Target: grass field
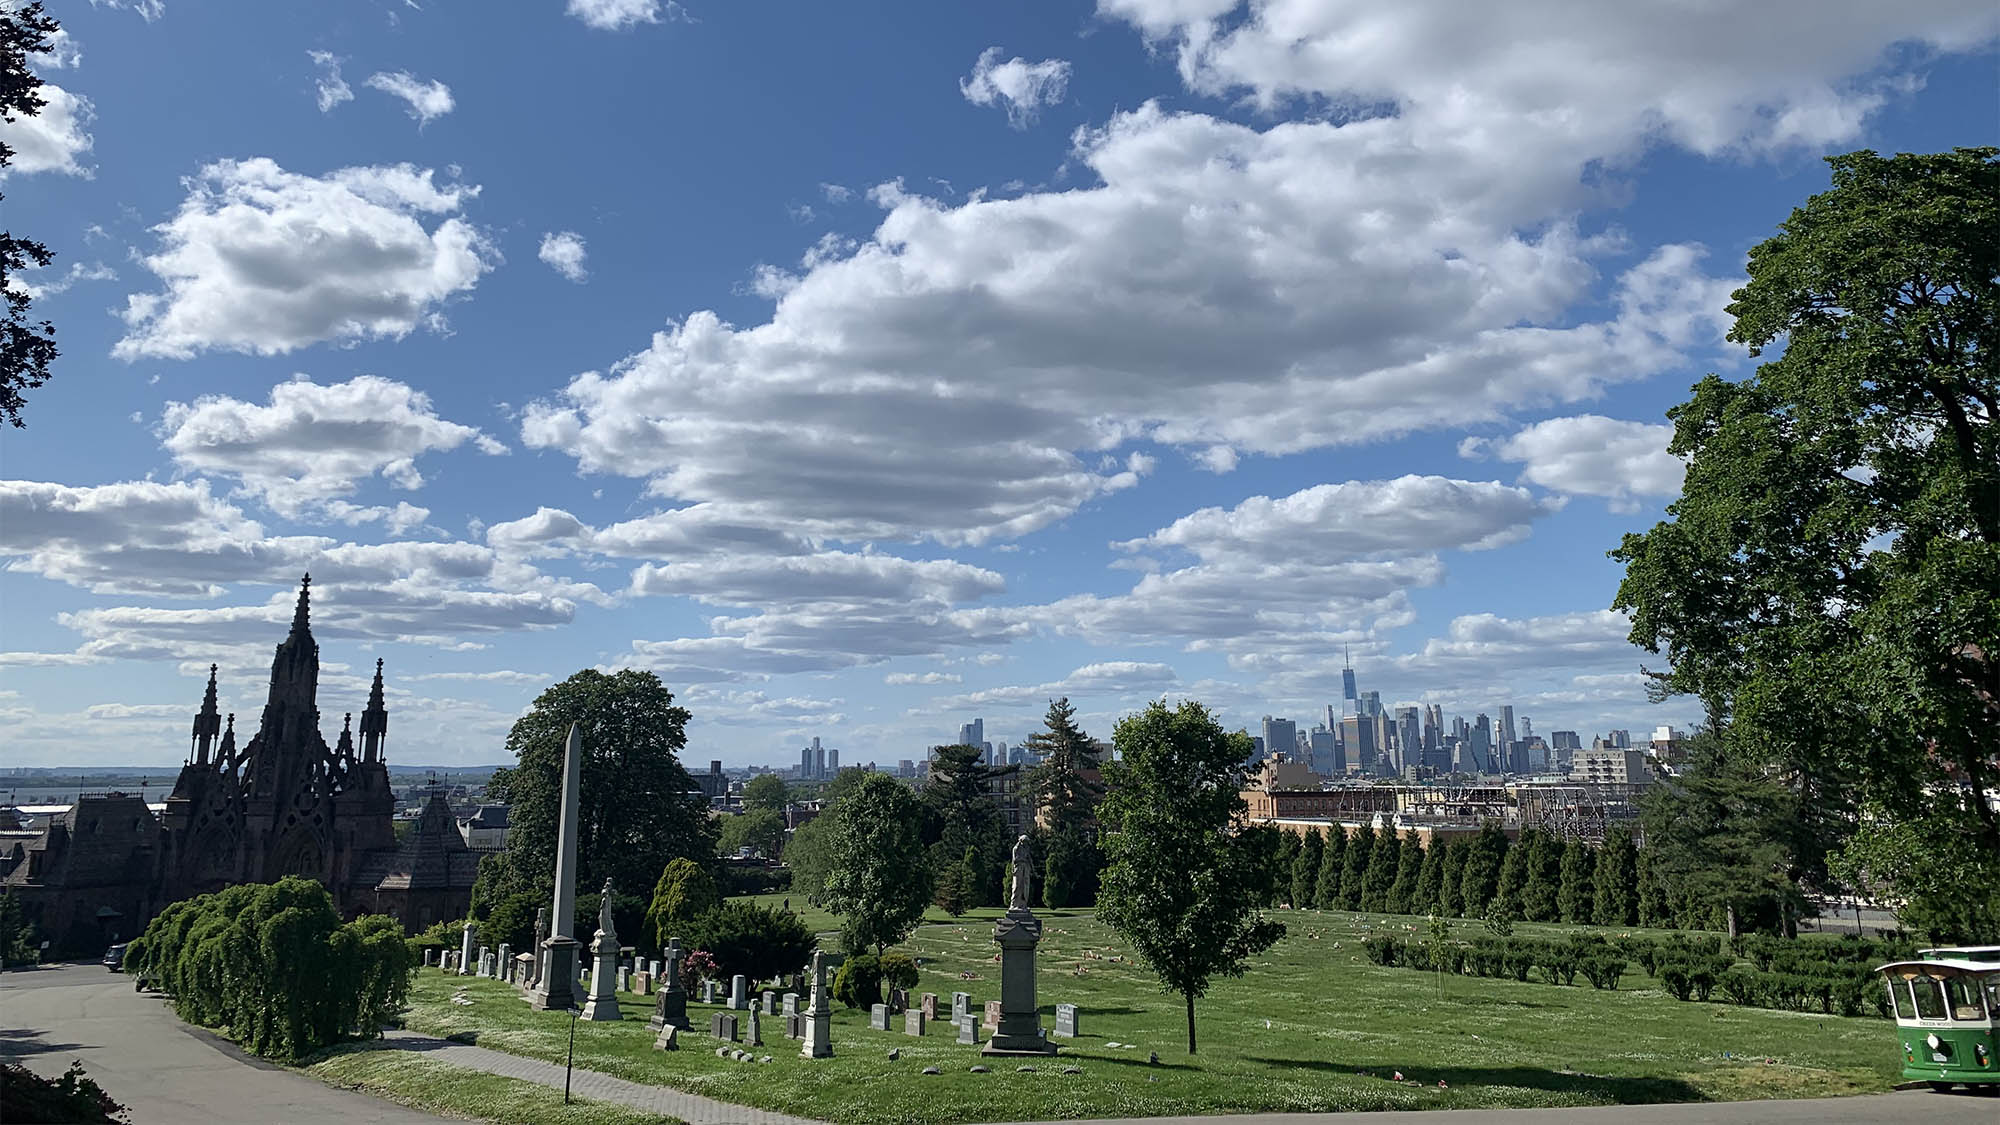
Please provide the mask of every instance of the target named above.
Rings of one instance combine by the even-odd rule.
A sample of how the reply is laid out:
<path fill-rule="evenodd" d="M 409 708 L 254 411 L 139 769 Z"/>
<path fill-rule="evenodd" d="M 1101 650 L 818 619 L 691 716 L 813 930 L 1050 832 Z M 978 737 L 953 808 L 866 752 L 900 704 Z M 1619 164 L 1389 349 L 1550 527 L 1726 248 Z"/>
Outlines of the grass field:
<path fill-rule="evenodd" d="M 307 1073 L 337 1087 L 363 1091 L 407 1106 L 447 1116 L 510 1122 L 522 1125 L 686 1125 L 677 1119 L 643 1112 L 622 1105 L 578 1100 L 565 1106 L 560 1091 L 531 1082 L 473 1071 L 398 1051 L 373 1050 L 366 1042 L 339 1047 L 305 1069 Z"/>
<path fill-rule="evenodd" d="M 1083 1035 L 1025 1074 L 1016 1060 L 990 1061 L 992 1073 L 969 1072 L 982 1059 L 938 1026 L 924 1039 L 868 1030 L 866 1012 L 835 1009 L 833 1060 L 801 1060 L 776 1016 L 765 1022 L 767 1065 L 718 1060 L 704 1034 L 712 1007 L 690 1004 L 694 1033 L 678 1053 L 655 1052 L 644 1024 L 651 1002 L 632 996 L 623 1023 L 579 1025 L 577 1065 L 735 1102 L 845 1122 L 965 1122 L 1176 1113 L 1576 1105 L 1830 1095 L 1887 1090 L 1896 1079 L 1892 1025 L 1884 1022 L 1674 1001 L 1634 968 L 1617 992 L 1468 977 L 1445 977 L 1369 965 L 1358 943 L 1368 924 L 1401 929 L 1415 919 L 1283 911 L 1290 933 L 1241 979 L 1222 981 L 1198 1007 L 1200 1053 L 1187 1056 L 1182 1004 L 1128 956 L 1117 937 L 1085 912 L 1046 915 L 1038 985 L 1046 1025 L 1055 1002 L 1077 1003 Z M 473 1037 L 484 1046 L 560 1062 L 568 1029 L 565 1016 L 532 1012 L 507 984 L 442 976 L 434 970 L 420 974 L 408 1026 L 424 1033 Z M 926 960 L 920 991 L 968 991 L 978 1003 L 998 995 L 988 910 L 983 919 L 923 926 L 905 947 Z M 462 986 L 472 1005 L 446 1002 Z"/>

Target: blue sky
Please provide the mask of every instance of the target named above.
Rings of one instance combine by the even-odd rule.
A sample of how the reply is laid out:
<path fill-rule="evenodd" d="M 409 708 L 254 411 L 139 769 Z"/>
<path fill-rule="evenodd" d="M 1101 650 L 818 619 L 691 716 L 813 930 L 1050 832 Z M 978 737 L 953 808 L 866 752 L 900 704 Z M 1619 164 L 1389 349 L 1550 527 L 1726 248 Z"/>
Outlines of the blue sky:
<path fill-rule="evenodd" d="M 785 763 L 814 734 L 856 763 L 915 757 L 973 716 L 1010 743 L 1033 731 L 1051 695 L 1070 695 L 1093 734 L 1157 696 L 1201 698 L 1233 724 L 1312 715 L 1338 696 L 1342 649 L 1385 702 L 1435 702 L 1466 717 L 1510 703 L 1540 731 L 1690 724 L 1692 703 L 1648 704 L 1604 552 L 1659 518 L 1680 484 L 1663 416 L 1702 372 L 1747 373 L 1722 312 L 1748 249 L 1826 179 L 1821 156 L 1860 147 L 1915 152 L 1994 142 L 1995 12 L 1982 3 L 1525 4 L 1496 6 L 1139 0 L 1001 5 L 672 4 L 640 0 L 314 5 L 108 0 L 59 7 L 68 37 L 39 63 L 52 111 L 1 129 L 20 152 L 5 184 L 8 226 L 48 242 L 58 262 L 26 277 L 65 354 L 0 450 L 0 710 L 8 765 L 178 763 L 208 664 L 220 664 L 223 702 L 252 724 L 301 571 L 313 570 L 328 738 L 386 660 L 395 763 L 495 763 L 508 725 L 544 686 L 582 667 L 652 667 L 693 711 L 688 759 Z"/>

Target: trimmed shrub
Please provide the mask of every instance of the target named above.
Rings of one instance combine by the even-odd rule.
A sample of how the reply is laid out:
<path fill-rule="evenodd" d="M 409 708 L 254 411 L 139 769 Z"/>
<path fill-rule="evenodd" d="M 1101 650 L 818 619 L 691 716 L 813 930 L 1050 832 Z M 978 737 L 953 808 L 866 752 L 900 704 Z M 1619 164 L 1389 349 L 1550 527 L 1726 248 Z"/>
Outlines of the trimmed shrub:
<path fill-rule="evenodd" d="M 58 1125 L 93 1123 L 111 1123 L 119 1125 L 127 1121 L 126 1108 L 111 1098 L 91 1079 L 87 1077 L 80 1061 L 73 1062 L 60 1078 L 44 1078 L 16 1063 L 0 1064 L 0 1121 L 47 1123 Z"/>
<path fill-rule="evenodd" d="M 1682 961 L 1661 966 L 1657 974 L 1663 988 L 1676 1000 L 1685 1002 L 1692 998 L 1693 988 L 1688 965 Z"/>
<path fill-rule="evenodd" d="M 728 902 L 704 912 L 687 927 L 688 943 L 709 953 L 716 962 L 718 979 L 740 974 L 754 981 L 769 981 L 804 968 L 817 944 L 817 938 L 798 915 L 779 909 L 746 902 Z"/>
<path fill-rule="evenodd" d="M 1731 1003 L 1746 1006 L 1754 1006 L 1763 993 L 1759 980 L 1759 975 L 1752 970 L 1741 966 L 1732 966 L 1718 977 L 1717 984 L 1726 1000 Z"/>
<path fill-rule="evenodd" d="M 1404 940 L 1396 935 L 1370 935 L 1363 940 L 1363 951 L 1366 958 L 1373 964 L 1388 967 L 1396 966 L 1404 957 Z"/>
<path fill-rule="evenodd" d="M 1582 971 L 1593 988 L 1604 990 L 1615 990 L 1629 963 L 1620 955 L 1607 951 L 1600 951 L 1581 957 L 1580 962 Z"/>
<path fill-rule="evenodd" d="M 833 998 L 851 1008 L 867 1008 L 882 1001 L 882 966 L 876 953 L 862 952 L 847 956 L 836 973 L 832 986 Z"/>

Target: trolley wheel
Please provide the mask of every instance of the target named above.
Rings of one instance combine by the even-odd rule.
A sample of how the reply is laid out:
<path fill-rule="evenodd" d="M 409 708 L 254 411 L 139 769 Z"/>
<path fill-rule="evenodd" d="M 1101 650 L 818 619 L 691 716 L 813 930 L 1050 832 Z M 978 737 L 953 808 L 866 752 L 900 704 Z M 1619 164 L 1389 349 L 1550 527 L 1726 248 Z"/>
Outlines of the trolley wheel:
<path fill-rule="evenodd" d="M 1947 1081 L 1941 1081 L 1934 1080 L 1926 1082 L 1932 1091 L 1942 1093 L 1949 1093 L 1953 1088 L 1955 1083 Z"/>

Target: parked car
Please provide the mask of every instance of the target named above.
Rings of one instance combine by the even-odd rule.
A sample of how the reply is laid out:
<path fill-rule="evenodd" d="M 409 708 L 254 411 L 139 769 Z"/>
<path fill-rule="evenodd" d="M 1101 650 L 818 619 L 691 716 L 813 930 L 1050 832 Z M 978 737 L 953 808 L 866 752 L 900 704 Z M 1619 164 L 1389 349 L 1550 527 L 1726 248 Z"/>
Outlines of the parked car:
<path fill-rule="evenodd" d="M 101 961 L 111 972 L 121 972 L 124 958 L 127 948 L 127 943 L 117 943 L 109 947 Z"/>

